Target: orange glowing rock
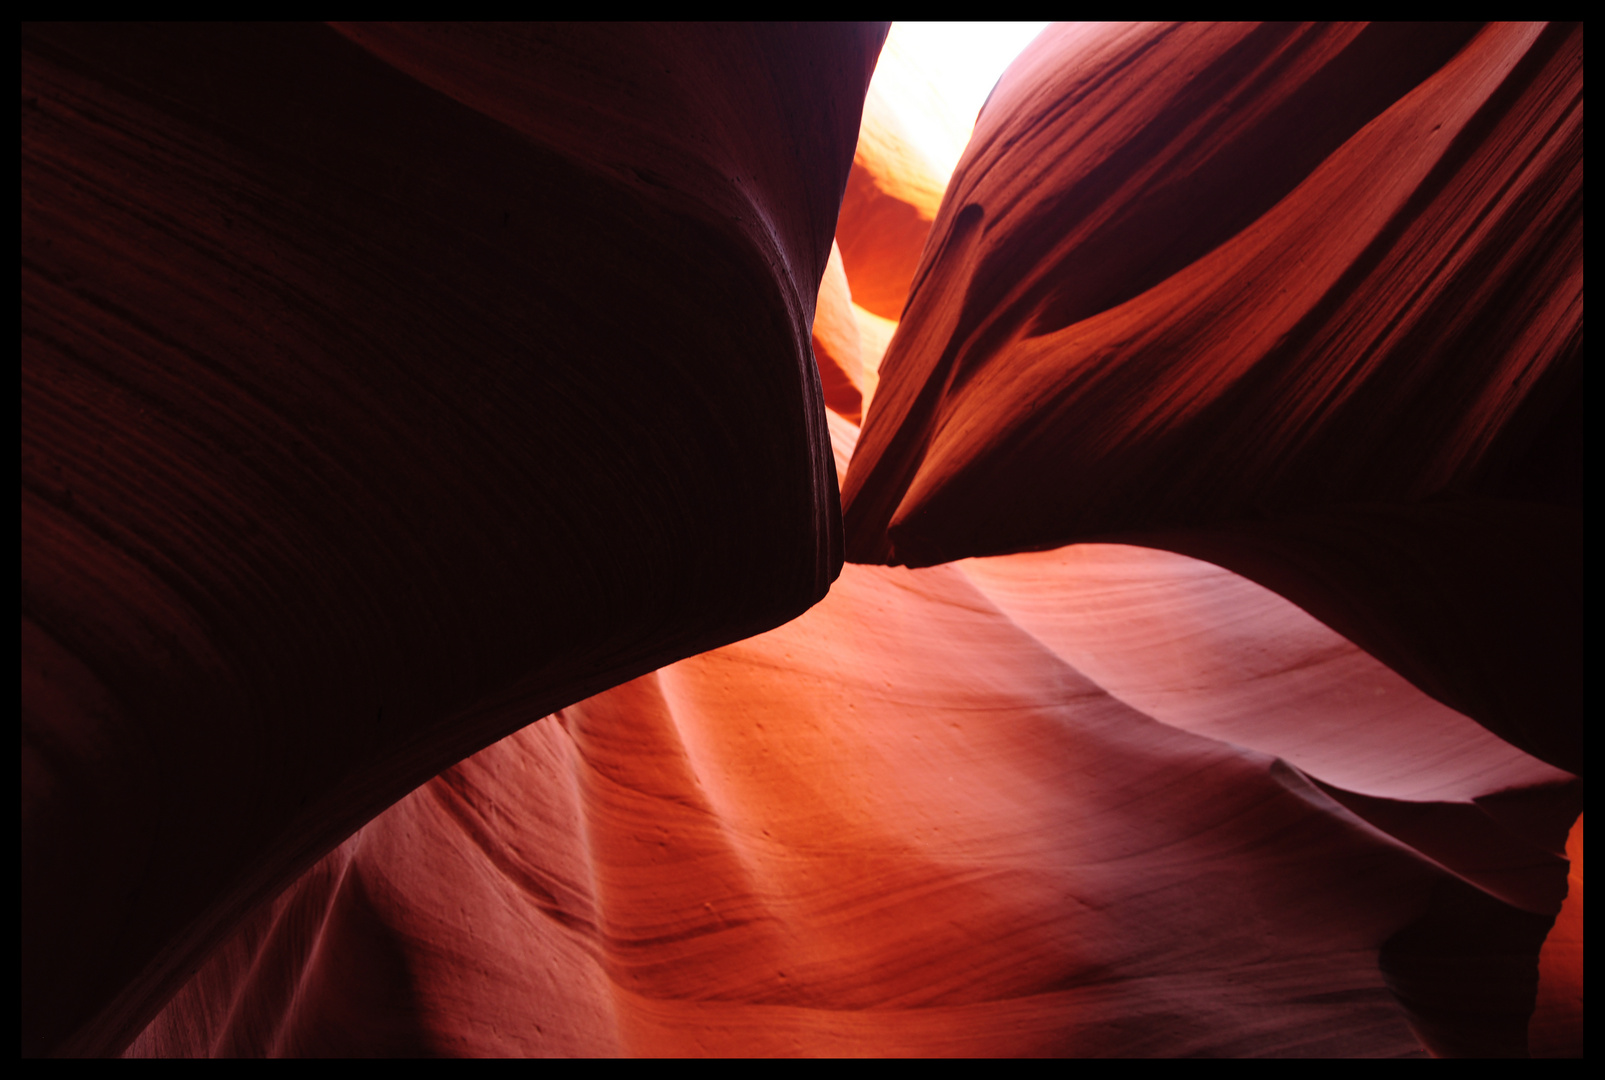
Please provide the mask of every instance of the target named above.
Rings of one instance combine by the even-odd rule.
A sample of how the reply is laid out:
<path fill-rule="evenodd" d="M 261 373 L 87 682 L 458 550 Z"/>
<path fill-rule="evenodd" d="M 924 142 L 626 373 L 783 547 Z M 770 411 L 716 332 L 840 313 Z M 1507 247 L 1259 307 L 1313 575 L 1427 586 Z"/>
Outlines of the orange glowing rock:
<path fill-rule="evenodd" d="M 919 564 L 1056 544 L 1109 531 L 1206 523 L 1304 506 L 1382 499 L 1417 502 L 1442 493 L 1487 494 L 1568 401 L 1581 369 L 1581 29 L 1530 27 L 1227 27 L 1055 29 L 1043 33 L 1003 77 L 952 180 L 897 339 L 880 367 L 881 385 L 845 493 L 851 559 Z"/>
<path fill-rule="evenodd" d="M 882 318 L 854 303 L 854 314 L 859 330 L 862 379 L 862 393 L 866 414 L 879 380 L 879 367 L 898 325 L 894 319 Z"/>
<path fill-rule="evenodd" d="M 1368 826 L 1276 758 L 1162 724 L 1104 691 L 991 604 L 964 566 L 918 570 L 849 566 L 826 600 L 783 628 L 673 665 L 564 710 L 447 771 L 372 823 L 224 949 L 136 1043 L 136 1053 L 773 1054 L 1412 1054 L 1418 1046 L 1375 963 L 1376 950 L 1426 912 L 1444 871 Z M 286 988 L 352 969 L 340 1002 L 301 1005 Z M 1263 672 L 1239 665 L 1243 683 L 1223 692 L 1251 695 Z M 1111 640 L 1112 652 L 1150 653 L 1152 643 Z"/>
<path fill-rule="evenodd" d="M 856 424 L 860 421 L 863 401 L 862 390 L 865 382 L 858 321 L 838 247 L 833 240 L 830 256 L 819 291 L 812 330 L 812 342 L 827 407 Z"/>
<path fill-rule="evenodd" d="M 1582 33 L 1580 25 L 1062 26 L 1046 31 L 999 81 L 948 184 L 969 127 L 916 56 L 878 26 L 23 27 L 23 1053 L 227 1056 L 936 1055 L 1582 1055 Z"/>
<path fill-rule="evenodd" d="M 843 490 L 849 559 L 915 565 L 1115 538 L 1203 557 L 1283 594 L 1436 698 L 1546 762 L 1581 776 L 1582 658 L 1581 370 L 1582 344 L 1582 27 L 1493 25 L 1055 27 L 1039 37 L 1001 79 L 947 192 L 875 393 Z"/>
<path fill-rule="evenodd" d="M 907 51 L 899 48 L 896 34 L 888 39 L 865 100 L 861 130 L 838 221 L 837 236 L 856 303 L 873 314 L 894 321 L 900 317 L 928 232 L 941 204 L 948 177 L 940 159 L 946 151 L 962 147 L 967 134 L 965 119 L 951 115 L 931 77 Z"/>

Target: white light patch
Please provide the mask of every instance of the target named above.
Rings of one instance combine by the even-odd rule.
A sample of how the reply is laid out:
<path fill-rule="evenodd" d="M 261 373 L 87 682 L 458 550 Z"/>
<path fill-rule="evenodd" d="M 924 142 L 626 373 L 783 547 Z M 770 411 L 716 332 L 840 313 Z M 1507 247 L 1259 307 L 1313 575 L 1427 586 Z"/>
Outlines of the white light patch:
<path fill-rule="evenodd" d="M 892 25 L 871 86 L 893 108 L 909 142 L 945 186 L 969 139 L 977 114 L 1004 70 L 1048 23 L 1044 22 L 965 23 L 957 22 L 899 22 Z"/>

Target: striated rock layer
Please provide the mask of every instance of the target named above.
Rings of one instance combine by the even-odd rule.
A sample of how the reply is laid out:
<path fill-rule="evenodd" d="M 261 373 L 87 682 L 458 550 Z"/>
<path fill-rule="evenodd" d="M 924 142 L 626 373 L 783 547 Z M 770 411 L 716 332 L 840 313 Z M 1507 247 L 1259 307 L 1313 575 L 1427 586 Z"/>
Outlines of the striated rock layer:
<path fill-rule="evenodd" d="M 1115 537 L 1208 558 L 1285 594 L 1435 696 L 1552 763 L 1581 775 L 1582 27 L 1563 25 L 1055 27 L 1038 38 L 1002 78 L 947 189 L 843 490 L 849 559 L 917 565 Z"/>
<path fill-rule="evenodd" d="M 135 1053 L 762 1054 L 1400 1054 L 1418 1049 L 1374 959 L 1381 944 L 1423 914 L 1445 872 L 1334 802 L 1304 772 L 1270 755 L 1195 734 L 1112 696 L 993 604 L 968 565 L 914 571 L 851 565 L 821 605 L 776 631 L 679 663 L 575 705 L 452 768 L 365 828 L 242 931 L 139 1039 Z M 1215 614 L 1252 623 L 1271 606 L 1268 635 L 1230 644 L 1264 663 L 1223 693 L 1255 693 L 1264 680 L 1318 684 L 1333 699 L 1358 675 L 1366 692 L 1389 673 L 1341 642 L 1314 645 L 1320 664 L 1282 633 L 1298 610 L 1237 579 L 1263 610 L 1216 602 Z M 1503 744 L 1463 751 L 1447 731 L 1441 748 L 1392 746 L 1419 759 L 1477 755 L 1469 787 L 1391 793 L 1454 800 L 1503 783 L 1550 783 L 1556 771 Z M 1232 577 L 1174 555 L 1111 548 L 1111 557 L 1162 558 L 1175 572 Z M 1447 712 L 1395 678 L 1396 709 Z M 1146 649 L 1113 644 L 1112 663 L 1144 664 Z M 1527 878 L 1563 884 L 1564 863 L 1550 856 L 1550 870 Z M 1403 726 L 1400 716 L 1377 716 L 1380 733 Z"/>
<path fill-rule="evenodd" d="M 1322 787 L 1356 813 L 1456 870 L 1462 880 L 1435 893 L 1432 916 L 1382 949 L 1382 966 L 1424 1043 L 1437 1053 L 1522 1053 L 1526 1035 L 1508 1020 L 1531 1009 L 1539 946 L 1564 889 L 1557 880 L 1529 894 L 1531 858 L 1500 834 L 1525 831 L 1553 856 L 1580 803 L 1580 787 L 1486 787 L 1429 812 L 1384 778 L 1400 768 L 1412 785 L 1474 781 L 1481 769 L 1458 757 L 1491 738 L 1582 776 L 1582 26 L 1488 25 L 1053 27 L 999 81 L 937 213 L 843 486 L 849 560 L 925 566 L 970 556 L 1039 551 L 979 572 L 1010 616 L 1121 695 L 1195 730 L 1338 770 Z M 1421 713 L 1382 737 L 1382 701 L 1313 723 L 1304 692 L 1287 683 L 1246 698 L 1218 696 L 1219 667 L 1170 656 L 1199 585 L 1143 571 L 1130 578 L 1163 597 L 1136 626 L 1118 618 L 1067 543 L 1103 538 L 1190 554 L 1268 586 L 1483 730 L 1444 731 L 1447 774 L 1421 757 L 1434 722 Z M 1545 1017 L 1570 1014 L 1569 948 L 1546 951 Z M 1110 633 L 1132 651 L 1110 667 Z M 1508 873 L 1528 881 L 1516 893 L 1495 881 Z M 1416 743 L 1402 760 L 1393 737 Z"/>
<path fill-rule="evenodd" d="M 1360 499 L 1418 501 L 1443 492 L 1565 497 L 1570 476 L 1486 476 L 1515 465 L 1579 376 L 1581 333 L 1581 29 L 1573 27 L 1228 27 L 1055 28 L 1044 33 L 1001 79 L 947 192 L 903 326 L 882 368 L 885 383 L 847 494 L 854 555 L 925 563 L 1112 529 L 1181 524 Z"/>
<path fill-rule="evenodd" d="M 808 334 L 882 27 L 563 26 L 503 28 L 25 27 L 22 52 L 23 1053 L 97 1053 L 121 1048 L 244 914 L 421 781 L 529 721 L 500 701 L 545 713 L 673 660 L 775 626 L 820 598 L 840 568 L 838 489 Z"/>
<path fill-rule="evenodd" d="M 780 629 L 679 663 L 561 711 L 448 770 L 368 826 L 247 926 L 170 1005 L 132 1048 L 139 1054 L 1359 1054 L 1420 1053 L 1377 952 L 1440 924 L 1441 893 L 1498 896 L 1552 918 L 1565 890 L 1564 836 L 1524 836 L 1521 817 L 1485 793 L 1566 789 L 1569 779 L 1434 702 L 1284 601 L 1228 572 L 1163 552 L 1071 548 L 1057 573 L 1004 559 L 922 570 L 849 566 L 823 603 Z M 1022 618 L 1007 581 L 1029 572 L 1090 604 L 1098 650 L 1077 649 L 1055 626 Z M 1208 711 L 1258 700 L 1298 710 L 1312 726 L 1300 734 L 1267 718 L 1264 737 L 1209 725 Z M 1520 1052 L 1532 989 L 1524 1005 L 1479 1015 L 1477 1050 Z M 1503 957 L 1460 939 L 1461 973 L 1499 987 Z M 1171 591 L 1180 633 L 1159 644 L 1142 624 Z M 1198 694 L 1134 679 L 1167 653 L 1176 685 L 1209 674 Z M 1347 769 L 1379 740 L 1396 773 L 1368 779 Z M 1380 697 L 1384 706 L 1361 731 L 1357 707 Z M 1420 979 L 1407 954 L 1394 967 Z"/>
<path fill-rule="evenodd" d="M 1581 1055 L 1581 29 L 1567 26 L 1054 27 L 998 83 L 950 189 L 910 133 L 948 122 L 926 73 L 892 46 L 864 96 L 881 29 L 716 27 L 24 28 L 24 1052 L 190 1055 Z M 849 555 L 875 564 L 840 567 L 832 474 L 846 492 Z"/>

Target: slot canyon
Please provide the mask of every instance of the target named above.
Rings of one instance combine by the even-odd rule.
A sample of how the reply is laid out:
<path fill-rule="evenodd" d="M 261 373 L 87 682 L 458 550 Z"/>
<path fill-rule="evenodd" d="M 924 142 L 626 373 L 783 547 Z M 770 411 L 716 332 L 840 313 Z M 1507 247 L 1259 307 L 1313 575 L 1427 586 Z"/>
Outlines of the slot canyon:
<path fill-rule="evenodd" d="M 955 106 L 899 25 L 23 25 L 21 134 L 22 1056 L 1554 1056 L 1582 1056 L 1583 727 L 1582 24 L 1370 24 L 1053 24 L 1034 36 L 980 100 Z"/>

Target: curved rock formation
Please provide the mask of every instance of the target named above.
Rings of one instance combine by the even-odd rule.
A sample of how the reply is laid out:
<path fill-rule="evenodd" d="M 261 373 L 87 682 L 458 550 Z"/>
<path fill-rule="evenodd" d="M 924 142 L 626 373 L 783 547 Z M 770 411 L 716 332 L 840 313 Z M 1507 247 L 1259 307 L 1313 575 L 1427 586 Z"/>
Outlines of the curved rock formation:
<path fill-rule="evenodd" d="M 864 97 L 883 28 L 675 27 L 24 28 L 23 146 L 24 1052 L 196 1055 L 1581 1055 L 1581 27 L 1254 26 L 1054 27 L 998 83 L 950 187 L 904 139 L 926 85 L 893 54 Z"/>
<path fill-rule="evenodd" d="M 1228 26 L 1046 31 L 1002 79 L 954 176 L 906 316 L 921 332 L 900 337 L 885 362 L 886 385 L 847 493 L 854 556 L 921 563 L 1049 544 L 1093 532 L 1191 523 L 1310 505 L 1485 491 L 1488 471 L 1514 465 L 1578 378 L 1581 314 L 1581 29 L 1520 26 L 1323 28 Z M 1035 488 L 1049 479 L 1072 486 L 1047 499 Z"/>
<path fill-rule="evenodd" d="M 849 559 L 916 565 L 1117 537 L 1207 558 L 1282 592 L 1441 700 L 1556 765 L 1581 775 L 1582 30 L 1580 26 L 1230 27 L 1058 27 L 1041 35 L 1002 79 L 954 176 L 881 378 L 844 491 Z"/>
<path fill-rule="evenodd" d="M 676 664 L 558 713 L 449 770 L 368 826 L 216 957 L 135 1045 L 140 1053 L 765 1054 L 1399 1054 L 1419 1051 L 1375 964 L 1376 949 L 1424 912 L 1444 872 L 1363 822 L 1276 758 L 1162 724 L 1105 692 L 977 592 L 968 566 L 918 570 L 849 566 L 823 603 L 781 629 Z M 1505 767 L 1542 781 L 1554 771 L 1505 747 Z M 1272 597 L 1271 637 L 1299 613 Z M 1412 688 L 1399 686 L 1400 708 L 1437 708 Z M 1295 680 L 1305 659 L 1294 642 L 1279 658 Z M 1229 692 L 1252 693 L 1264 673 L 1245 669 Z M 341 1002 L 310 999 L 341 971 Z M 1323 670 L 1333 684 L 1355 674 L 1338 663 Z"/>
<path fill-rule="evenodd" d="M 882 52 L 864 104 L 862 126 L 838 221 L 837 234 L 844 264 L 854 284 L 856 303 L 877 317 L 898 320 L 932 223 L 941 205 L 948 176 L 927 146 L 934 141 L 936 153 L 963 146 L 965 136 L 959 118 L 949 114 L 931 78 L 893 33 Z"/>
<path fill-rule="evenodd" d="M 683 656 L 775 626 L 822 597 L 841 565 L 837 489 L 808 332 L 882 27 L 604 26 L 494 28 L 26 27 L 23 40 L 22 199 L 23 1053 L 115 1051 L 131 1038 L 241 916 L 418 783 L 529 721 L 497 704 L 509 698 L 542 714 Z"/>
<path fill-rule="evenodd" d="M 1485 730 L 1570 773 L 1582 776 L 1582 27 L 1569 25 L 1306 27 L 1057 27 L 1042 35 L 999 82 L 937 216 L 843 488 L 849 559 L 917 566 L 1103 538 L 1192 554 L 1266 585 Z M 1352 809 L 1467 877 L 1436 895 L 1432 917 L 1385 946 L 1382 964 L 1426 1045 L 1443 1053 L 1519 1053 L 1526 1035 L 1508 1022 L 1531 998 L 1534 957 L 1558 898 L 1554 888 L 1510 891 L 1493 880 L 1534 863 L 1503 831 L 1526 832 L 1549 853 L 1580 804 L 1577 787 L 1485 788 L 1472 805 L 1432 810 L 1326 785 Z M 1000 570 L 1010 612 L 1075 657 L 1106 644 L 1052 580 L 1055 553 Z M 1315 733 L 1241 713 L 1193 680 L 1162 704 L 1202 730 L 1300 756 Z M 1166 696 L 1154 667 L 1102 672 L 1152 704 Z M 1371 786 L 1380 781 L 1366 741 L 1346 748 Z M 1424 738 L 1423 716 L 1396 734 Z"/>
<path fill-rule="evenodd" d="M 838 246 L 833 243 L 818 296 L 812 330 L 811 342 L 818 365 L 826 407 L 857 425 L 861 420 L 866 375 L 862 341 L 855 307 Z"/>

